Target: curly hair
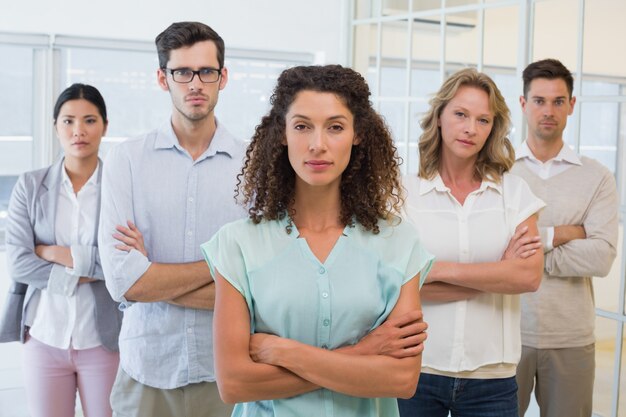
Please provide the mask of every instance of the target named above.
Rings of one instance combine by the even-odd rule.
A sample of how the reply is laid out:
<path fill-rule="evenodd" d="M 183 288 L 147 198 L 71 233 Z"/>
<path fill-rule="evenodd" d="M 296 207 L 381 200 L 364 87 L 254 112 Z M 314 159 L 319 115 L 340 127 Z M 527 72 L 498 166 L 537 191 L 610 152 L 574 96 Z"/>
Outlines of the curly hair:
<path fill-rule="evenodd" d="M 378 219 L 393 219 L 402 202 L 399 167 L 400 162 L 389 130 L 381 116 L 373 108 L 369 100 L 370 90 L 364 78 L 354 70 L 337 65 L 321 66 L 299 66 L 282 71 L 270 100 L 271 109 L 256 128 L 247 152 L 242 171 L 238 176 L 237 197 L 243 196 L 242 203 L 249 206 L 248 213 L 255 225 L 264 220 L 275 220 L 294 215 L 295 172 L 289 161 L 286 143 L 286 114 L 300 91 L 331 92 L 343 102 L 353 115 L 355 136 L 360 140 L 352 147 L 349 163 L 342 175 L 340 187 L 341 199 L 340 221 L 344 224 L 353 226 L 355 221 L 367 230 L 379 233 Z"/>
<path fill-rule="evenodd" d="M 479 72 L 473 68 L 466 68 L 455 73 L 448 78 L 430 101 L 430 108 L 420 123 L 423 130 L 419 143 L 420 161 L 419 176 L 426 179 L 431 179 L 436 176 L 440 166 L 442 143 L 441 130 L 438 125 L 438 121 L 444 108 L 455 96 L 460 87 L 465 86 L 475 87 L 486 92 L 489 98 L 489 106 L 494 115 L 493 126 L 484 146 L 479 152 L 475 165 L 475 175 L 478 180 L 488 179 L 495 182 L 500 182 L 502 175 L 512 167 L 515 160 L 515 154 L 513 146 L 507 137 L 511 124 L 510 113 L 504 99 L 494 81 L 487 75 Z"/>

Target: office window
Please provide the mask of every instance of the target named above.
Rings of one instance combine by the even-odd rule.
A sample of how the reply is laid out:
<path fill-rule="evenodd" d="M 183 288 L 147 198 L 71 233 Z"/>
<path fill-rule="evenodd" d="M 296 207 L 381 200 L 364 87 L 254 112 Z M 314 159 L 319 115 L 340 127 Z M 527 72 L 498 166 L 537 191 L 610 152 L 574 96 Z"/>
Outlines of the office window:
<path fill-rule="evenodd" d="M 107 135 L 101 144 L 101 157 L 116 143 L 144 133 L 166 123 L 171 113 L 171 101 L 168 93 L 160 89 L 156 82 L 158 61 L 153 42 L 125 40 L 94 39 L 57 35 L 52 39 L 46 35 L 4 35 L 0 40 L 0 54 L 9 65 L 0 67 L 0 140 L 0 250 L 3 250 L 8 201 L 17 176 L 25 171 L 50 164 L 60 153 L 52 122 L 52 108 L 59 93 L 68 86 L 77 82 L 93 85 L 101 92 L 106 102 L 109 121 Z M 245 140 L 250 139 L 256 126 L 269 107 L 269 100 L 277 78 L 284 69 L 296 65 L 311 65 L 314 59 L 314 54 L 232 49 L 227 50 L 225 64 L 229 69 L 229 83 L 222 93 L 215 113 L 234 135 Z"/>
<path fill-rule="evenodd" d="M 365 76 L 373 92 L 373 101 L 390 125 L 399 153 L 404 158 L 403 173 L 416 173 L 419 168 L 417 141 L 421 132 L 419 121 L 428 107 L 428 100 L 448 75 L 463 67 L 475 67 L 491 76 L 499 87 L 511 111 L 513 124 L 510 137 L 515 147 L 525 138 L 526 128 L 519 101 L 522 90 L 521 72 L 529 62 L 546 58 L 559 58 L 575 75 L 574 91 L 577 101 L 574 113 L 568 120 L 563 140 L 581 154 L 594 158 L 609 168 L 616 176 L 621 198 L 621 214 L 626 214 L 626 54 L 618 53 L 615 41 L 626 37 L 626 26 L 621 23 L 626 13 L 626 3 L 616 0 L 387 0 L 352 0 L 352 25 L 351 65 Z M 617 417 L 626 409 L 625 375 L 626 362 L 617 360 L 626 351 L 623 327 L 626 322 L 625 281 L 626 250 L 620 233 L 617 259 L 608 278 L 596 279 L 597 351 L 596 388 L 594 394 L 594 416 Z"/>
<path fill-rule="evenodd" d="M 79 48 L 68 48 L 63 50 L 63 85 L 80 82 L 94 85 L 100 90 L 106 100 L 110 123 L 107 134 L 102 146 L 102 155 L 112 144 L 130 137 L 140 135 L 161 125 L 169 119 L 172 106 L 169 94 L 157 85 L 156 76 L 158 61 L 156 53 L 151 46 L 146 45 L 145 50 L 137 51 Z M 282 71 L 291 66 L 312 63 L 313 56 L 301 55 L 272 57 L 270 53 L 260 57 L 255 54 L 249 57 L 235 49 L 231 54 L 228 49 L 224 64 L 229 70 L 229 80 L 224 90 L 220 91 L 220 96 L 215 113 L 233 135 L 245 140 L 250 139 L 257 124 L 269 108 L 269 99 L 277 78 Z"/>
<path fill-rule="evenodd" d="M 158 59 L 155 51 L 136 51 L 83 48 L 62 48 L 62 86 L 66 87 L 77 82 L 93 85 L 100 91 L 106 102 L 109 121 L 107 136 L 103 141 L 101 147 L 101 155 L 105 155 L 111 145 L 124 139 L 142 134 L 157 127 L 166 121 L 169 116 L 171 107 L 168 93 L 160 89 L 156 82 L 156 71 L 158 67 Z"/>
<path fill-rule="evenodd" d="M 4 244 L 4 236 L 9 198 L 18 175 L 22 172 L 32 168 L 32 161 L 33 139 L 32 133 L 33 67 L 33 49 L 30 47 L 7 45 L 0 44 L 0 54 L 3 58 L 4 65 L 0 66 L 0 121 L 0 249 Z"/>
<path fill-rule="evenodd" d="M 216 108 L 216 116 L 221 120 L 232 134 L 241 139 L 249 141 L 253 135 L 255 127 L 260 123 L 261 119 L 269 110 L 269 101 L 278 77 L 283 70 L 296 65 L 308 64 L 312 61 L 304 62 L 293 59 L 261 59 L 238 56 L 229 57 L 227 50 L 225 65 L 229 71 L 229 81 L 226 87 L 220 94 L 219 102 Z"/>

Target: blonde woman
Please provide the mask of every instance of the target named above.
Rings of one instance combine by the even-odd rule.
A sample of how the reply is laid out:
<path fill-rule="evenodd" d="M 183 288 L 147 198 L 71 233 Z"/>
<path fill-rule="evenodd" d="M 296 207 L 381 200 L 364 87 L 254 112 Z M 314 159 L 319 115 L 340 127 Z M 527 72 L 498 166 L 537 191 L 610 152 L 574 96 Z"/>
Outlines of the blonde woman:
<path fill-rule="evenodd" d="M 537 290 L 541 278 L 543 261 L 535 215 L 544 205 L 531 191 L 523 180 L 508 173 L 514 161 L 514 151 L 507 137 L 510 121 L 509 111 L 495 83 L 487 76 L 473 69 L 464 69 L 452 75 L 442 86 L 431 101 L 431 107 L 422 121 L 423 134 L 420 139 L 420 167 L 418 176 L 405 177 L 404 184 L 408 192 L 405 213 L 416 226 L 424 246 L 437 260 L 421 291 L 424 314 L 430 325 L 428 345 L 424 353 L 422 373 L 417 391 L 412 399 L 399 401 L 401 416 L 447 416 L 518 417 L 515 374 L 521 350 L 519 293 Z"/>

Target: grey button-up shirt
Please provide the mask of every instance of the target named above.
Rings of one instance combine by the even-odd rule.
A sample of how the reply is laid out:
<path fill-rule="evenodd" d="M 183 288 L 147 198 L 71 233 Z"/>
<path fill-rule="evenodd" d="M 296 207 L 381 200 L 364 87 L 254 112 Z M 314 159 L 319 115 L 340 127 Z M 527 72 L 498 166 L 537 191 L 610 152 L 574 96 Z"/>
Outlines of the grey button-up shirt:
<path fill-rule="evenodd" d="M 119 343 L 122 369 L 138 382 L 157 388 L 170 389 L 194 383 L 215 380 L 213 362 L 212 323 L 213 311 L 180 307 L 164 302 L 140 303 L 128 302 L 123 295 L 146 271 L 152 262 L 165 263 L 186 263 L 203 260 L 199 245 L 209 240 L 223 224 L 245 216 L 245 210 L 235 204 L 233 196 L 245 152 L 245 143 L 236 139 L 219 123 L 209 148 L 194 162 L 188 152 L 180 146 L 170 122 L 164 126 L 141 137 L 126 141 L 111 149 L 104 165 L 99 236 L 99 246 L 107 287 L 115 300 L 120 301 L 124 314 Z M 136 250 L 126 252 L 114 248 L 119 242 L 112 237 L 116 225 L 126 225 L 127 220 L 132 220 L 143 234 L 148 259 Z"/>

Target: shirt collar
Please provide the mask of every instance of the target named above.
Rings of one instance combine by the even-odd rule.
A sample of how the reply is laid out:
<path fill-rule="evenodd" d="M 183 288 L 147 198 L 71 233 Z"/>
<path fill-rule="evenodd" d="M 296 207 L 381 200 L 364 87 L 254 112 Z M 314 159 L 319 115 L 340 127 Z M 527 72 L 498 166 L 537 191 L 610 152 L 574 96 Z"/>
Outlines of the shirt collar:
<path fill-rule="evenodd" d="M 87 186 L 94 186 L 98 185 L 99 172 L 100 168 L 100 161 L 99 159 L 96 168 L 90 177 L 88 181 L 84 184 L 83 188 Z M 62 177 L 61 181 L 64 186 L 69 187 L 73 190 L 73 186 L 65 168 L 64 164 L 62 164 L 61 169 L 61 173 Z"/>
<path fill-rule="evenodd" d="M 225 153 L 232 157 L 236 154 L 239 149 L 236 143 L 236 139 L 232 135 L 216 118 L 216 130 L 208 148 L 198 160 L 201 160 L 207 157 L 213 156 L 218 153 Z M 183 152 L 186 152 L 179 143 L 170 120 L 158 129 L 156 140 L 154 145 L 155 149 L 168 149 L 175 148 Z"/>
<path fill-rule="evenodd" d="M 435 177 L 431 179 L 420 178 L 420 189 L 419 191 L 420 195 L 423 195 L 434 190 L 438 192 L 442 192 L 447 193 L 451 191 L 444 183 L 439 173 Z M 501 181 L 499 184 L 487 179 L 484 179 L 481 183 L 479 189 L 475 191 L 482 192 L 486 190 L 487 188 L 491 188 L 502 194 L 502 186 Z"/>
<path fill-rule="evenodd" d="M 557 155 L 549 161 L 565 162 L 576 165 L 583 165 L 579 157 L 575 151 L 568 145 L 565 142 Z M 534 155 L 528 145 L 527 141 L 524 141 L 516 150 L 516 160 L 520 160 L 526 158 L 536 162 L 541 162 Z"/>

